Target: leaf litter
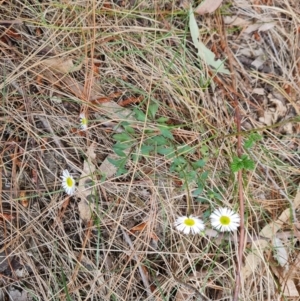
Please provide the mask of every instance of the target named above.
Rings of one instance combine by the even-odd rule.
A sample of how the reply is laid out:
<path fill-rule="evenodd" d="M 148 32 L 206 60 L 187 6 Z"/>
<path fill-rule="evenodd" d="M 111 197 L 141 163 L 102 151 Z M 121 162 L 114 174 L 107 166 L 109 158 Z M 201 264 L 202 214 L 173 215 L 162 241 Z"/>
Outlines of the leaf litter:
<path fill-rule="evenodd" d="M 97 145 L 94 141 L 88 148 L 86 152 L 86 158 L 83 164 L 83 167 L 78 185 L 79 186 L 78 193 L 81 200 L 78 204 L 79 215 L 82 220 L 87 223 L 91 219 L 93 210 L 95 206 L 94 204 L 95 200 L 95 192 L 94 188 L 95 176 L 94 172 L 96 171 L 96 167 L 93 162 L 96 158 L 95 150 Z"/>
<path fill-rule="evenodd" d="M 255 169 L 245 175 L 245 194 L 247 198 L 247 220 L 241 298 L 249 300 L 269 300 L 298 297 L 299 256 L 296 201 L 299 182 L 299 124 L 296 118 L 299 112 L 299 47 L 297 38 L 299 23 L 296 1 L 260 1 L 234 0 L 230 6 L 228 1 L 213 1 L 221 6 L 217 9 L 207 0 L 198 7 L 204 14 L 198 17 L 186 3 L 179 8 L 174 1 L 170 4 L 139 2 L 135 7 L 132 1 L 97 3 L 94 7 L 77 2 L 59 7 L 50 1 L 46 15 L 44 4 L 31 5 L 13 1 L 0 7 L 2 15 L 11 21 L 1 21 L 1 131 L 1 237 L 2 279 L 0 299 L 83 300 L 158 300 L 192 298 L 215 300 L 230 300 L 236 265 L 236 249 L 239 243 L 236 235 L 226 237 L 208 229 L 203 236 L 187 239 L 179 235 L 171 226 L 176 216 L 184 212 L 186 192 L 182 186 L 182 179 L 177 179 L 170 171 L 170 159 L 159 153 L 150 153 L 137 163 L 132 160 L 127 161 L 127 174 L 116 176 L 117 168 L 107 158 L 117 158 L 113 151 L 114 135 L 123 132 L 120 122 L 129 122 L 134 130 L 138 145 L 148 138 L 149 131 L 156 130 L 155 120 L 146 123 L 135 119 L 134 109 L 138 109 L 146 115 L 148 102 L 155 101 L 159 106 L 155 114 L 166 118 L 168 124 L 176 128 L 172 132 L 174 140 L 193 146 L 196 152 L 189 154 L 189 159 L 196 161 L 204 157 L 208 179 L 199 200 L 193 199 L 193 210 L 200 216 L 206 216 L 211 208 L 218 205 L 236 206 L 236 181 L 229 168 L 229 161 L 236 153 L 235 126 L 231 96 L 233 75 L 237 80 L 243 130 L 258 132 L 263 138 L 248 151 L 257 163 Z M 78 180 L 78 194 L 66 199 L 61 190 L 59 177 L 64 168 L 71 169 Z M 84 111 L 89 117 L 89 129 L 83 134 L 79 132 L 78 115 Z M 213 78 L 204 77 L 211 71 L 215 74 Z M 190 182 L 191 190 L 196 190 L 196 183 Z M 224 34 L 229 47 L 224 46 Z M 123 11 L 132 12 L 129 18 Z M 190 33 L 185 35 L 189 23 Z M 217 191 L 212 199 L 213 188 Z"/>

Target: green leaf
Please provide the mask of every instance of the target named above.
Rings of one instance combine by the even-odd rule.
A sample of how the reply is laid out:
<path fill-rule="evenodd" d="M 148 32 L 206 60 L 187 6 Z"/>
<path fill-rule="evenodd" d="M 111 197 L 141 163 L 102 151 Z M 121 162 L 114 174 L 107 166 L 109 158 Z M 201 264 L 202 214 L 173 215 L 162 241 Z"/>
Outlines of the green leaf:
<path fill-rule="evenodd" d="M 164 123 L 163 124 L 167 122 L 169 119 L 170 118 L 165 117 L 161 117 L 157 119 L 156 118 L 156 122 L 160 123 Z"/>
<path fill-rule="evenodd" d="M 158 131 L 157 130 L 151 129 L 145 129 L 144 132 L 145 134 L 149 134 L 149 135 L 154 133 Z"/>
<path fill-rule="evenodd" d="M 123 159 L 125 158 L 117 159 L 110 158 L 109 157 L 107 158 L 109 162 L 115 166 L 117 168 L 122 168 L 120 167 L 125 166 L 126 162 L 127 161 Z"/>
<path fill-rule="evenodd" d="M 192 196 L 195 197 L 199 196 L 203 191 L 204 187 L 202 186 L 203 187 L 199 187 L 192 192 Z"/>
<path fill-rule="evenodd" d="M 244 143 L 244 148 L 248 149 L 252 147 L 254 145 L 254 141 L 249 139 L 247 139 Z"/>
<path fill-rule="evenodd" d="M 193 168 L 196 169 L 204 167 L 206 163 L 204 159 L 201 159 L 197 161 L 192 163 Z"/>
<path fill-rule="evenodd" d="M 240 157 L 242 158 L 240 158 L 236 156 L 233 158 L 233 162 L 231 163 L 230 167 L 233 172 L 236 172 L 243 169 L 249 170 L 253 170 L 255 167 L 255 166 L 254 162 L 250 159 L 249 158 L 246 154 L 245 154 Z"/>
<path fill-rule="evenodd" d="M 161 135 L 157 135 L 159 136 L 152 137 L 152 138 L 147 140 L 147 143 L 153 145 L 166 145 L 168 142 L 168 140 L 164 137 Z"/>
<path fill-rule="evenodd" d="M 209 174 L 208 171 L 204 171 L 200 176 L 200 181 L 205 181 L 207 179 Z M 199 186 L 199 181 L 198 184 Z"/>
<path fill-rule="evenodd" d="M 100 183 L 101 182 L 102 183 L 106 181 L 107 179 L 107 175 L 105 173 L 101 175 Z"/>
<path fill-rule="evenodd" d="M 199 28 L 198 27 L 193 11 L 192 5 L 191 4 L 189 13 L 190 15 L 189 23 L 190 31 L 191 35 L 194 46 L 197 48 L 198 52 L 198 56 L 208 65 L 209 65 L 214 68 L 218 72 L 226 74 L 230 74 L 229 70 L 228 70 L 224 67 L 224 63 L 220 60 L 215 60 L 215 54 L 204 45 L 200 40 Z"/>
<path fill-rule="evenodd" d="M 156 114 L 159 107 L 158 103 L 154 102 L 153 102 L 149 105 L 148 110 L 149 114 L 151 119 L 154 119 Z"/>
<path fill-rule="evenodd" d="M 113 138 L 117 141 L 122 142 L 126 142 L 132 140 L 131 136 L 130 136 L 125 132 L 122 133 L 113 135 Z"/>
<path fill-rule="evenodd" d="M 126 155 L 123 151 L 127 149 L 131 148 L 132 145 L 124 144 L 126 143 L 121 143 L 117 142 L 113 147 L 114 152 L 118 155 L 122 157 L 125 157 Z"/>
<path fill-rule="evenodd" d="M 201 197 L 196 199 L 197 202 L 204 203 L 204 204 L 209 202 L 208 201 L 206 198 Z"/>
<path fill-rule="evenodd" d="M 135 132 L 134 128 L 131 127 L 133 126 L 124 126 L 124 130 L 128 133 L 130 134 L 134 134 Z"/>
<path fill-rule="evenodd" d="M 147 116 L 140 110 L 136 108 L 133 109 L 133 110 L 135 114 L 135 116 L 138 121 L 145 122 L 145 121 L 147 118 Z"/>
<path fill-rule="evenodd" d="M 185 158 L 181 156 L 177 157 L 176 157 L 170 167 L 170 171 L 173 172 L 175 171 L 178 172 L 183 170 L 187 164 L 187 162 Z"/>
<path fill-rule="evenodd" d="M 251 133 L 248 138 L 244 143 L 244 147 L 247 149 L 251 148 L 254 144 L 255 143 L 263 138 L 262 137 L 262 136 L 257 133 Z"/>
<path fill-rule="evenodd" d="M 240 157 L 235 157 L 234 156 L 233 161 L 230 166 L 230 167 L 232 171 L 233 172 L 237 172 L 242 169 L 243 169 L 244 165 L 242 159 L 238 158 Z"/>
<path fill-rule="evenodd" d="M 157 148 L 157 153 L 162 155 L 166 155 L 167 156 L 171 154 L 174 154 L 174 148 L 172 147 L 168 147 L 160 146 L 158 147 Z"/>
<path fill-rule="evenodd" d="M 203 214 L 203 217 L 205 220 L 209 218 L 211 214 L 212 213 L 210 209 L 206 210 Z M 207 200 L 203 199 L 205 203 L 205 200 L 207 203 Z"/>
<path fill-rule="evenodd" d="M 126 157 L 126 155 L 122 150 L 117 148 L 113 148 L 114 152 L 119 156 L 122 157 Z"/>
<path fill-rule="evenodd" d="M 134 155 L 133 153 L 131 157 L 133 162 L 133 163 L 137 163 L 142 157 L 140 154 L 136 153 L 134 153 Z"/>
<path fill-rule="evenodd" d="M 132 144 L 123 143 L 117 142 L 113 147 L 113 148 L 117 148 L 123 150 L 124 150 L 128 149 L 132 147 Z"/>
<path fill-rule="evenodd" d="M 127 158 L 116 159 L 110 158 L 108 156 L 108 161 L 112 164 L 117 168 L 117 171 L 116 176 L 119 176 L 128 172 L 128 170 L 124 167 L 126 166 Z"/>
<path fill-rule="evenodd" d="M 122 121 L 118 124 L 122 127 L 125 127 L 130 125 L 131 124 L 127 121 Z"/>
<path fill-rule="evenodd" d="M 222 197 L 218 192 L 214 191 L 213 194 L 214 194 L 214 198 L 220 200 L 222 199 Z"/>
<path fill-rule="evenodd" d="M 254 170 L 255 166 L 255 163 L 250 159 L 248 159 L 244 161 L 244 168 L 247 170 Z"/>
<path fill-rule="evenodd" d="M 208 146 L 204 145 L 200 148 L 200 153 L 203 155 L 201 156 L 208 157 L 208 154 L 209 150 Z"/>
<path fill-rule="evenodd" d="M 197 173 L 196 171 L 191 171 L 187 172 L 184 168 L 184 170 L 182 169 L 179 173 L 180 178 L 184 179 L 189 183 L 193 182 L 196 179 Z"/>
<path fill-rule="evenodd" d="M 162 135 L 165 137 L 173 140 L 174 138 L 170 130 L 168 129 L 170 128 L 165 127 L 161 127 L 163 126 L 159 127 L 159 129 Z"/>
<path fill-rule="evenodd" d="M 128 173 L 128 170 L 126 168 L 122 167 L 118 169 L 116 175 L 117 177 L 124 174 Z"/>
<path fill-rule="evenodd" d="M 209 199 L 213 199 L 214 197 L 214 192 L 212 190 L 208 190 L 207 192 L 207 196 Z"/>
<path fill-rule="evenodd" d="M 141 147 L 141 154 L 145 156 L 149 156 L 151 151 L 155 150 L 154 149 L 154 146 L 152 145 L 147 145 L 143 144 Z"/>
<path fill-rule="evenodd" d="M 195 148 L 188 145 L 186 145 L 178 147 L 178 151 L 180 154 L 184 154 L 193 153 L 195 150 Z"/>

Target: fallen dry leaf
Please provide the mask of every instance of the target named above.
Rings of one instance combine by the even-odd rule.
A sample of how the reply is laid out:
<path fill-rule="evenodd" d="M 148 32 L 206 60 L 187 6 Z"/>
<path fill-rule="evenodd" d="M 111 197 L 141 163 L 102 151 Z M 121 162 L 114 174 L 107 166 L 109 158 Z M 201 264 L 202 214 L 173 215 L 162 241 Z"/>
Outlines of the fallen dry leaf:
<path fill-rule="evenodd" d="M 92 202 L 92 197 L 90 197 L 93 193 L 93 184 L 92 186 L 93 180 L 92 175 L 96 169 L 96 167 L 92 162 L 96 157 L 95 151 L 97 144 L 95 141 L 89 147 L 86 153 L 87 158 L 84 162 L 82 171 L 78 187 L 78 194 L 81 199 L 78 205 L 79 215 L 81 219 L 85 222 L 87 222 L 91 219 L 94 206 Z"/>
<path fill-rule="evenodd" d="M 100 104 L 106 102 L 110 102 L 112 99 L 108 97 L 101 97 L 97 99 L 91 101 L 92 104 Z"/>
<path fill-rule="evenodd" d="M 192 289 L 181 285 L 181 286 L 178 287 L 175 297 L 175 301 L 180 301 L 191 300 L 194 295 L 194 291 Z"/>
<path fill-rule="evenodd" d="M 276 24 L 276 22 L 273 21 L 265 23 L 259 27 L 258 32 L 265 31 L 272 29 Z"/>
<path fill-rule="evenodd" d="M 147 222 L 144 222 L 140 224 L 135 226 L 129 230 L 131 231 L 129 232 L 133 233 L 137 231 L 142 231 L 146 228 L 147 224 Z"/>
<path fill-rule="evenodd" d="M 288 248 L 284 245 L 281 239 L 277 237 L 274 237 L 273 241 L 274 251 L 273 251 L 275 259 L 276 259 L 280 266 L 285 268 L 285 270 L 288 270 L 289 266 L 289 261 L 288 263 L 289 257 Z"/>
<path fill-rule="evenodd" d="M 5 34 L 9 36 L 14 38 L 15 39 L 19 40 L 21 39 L 21 35 L 17 32 L 16 31 L 15 29 L 11 28 L 9 30 L 8 28 L 5 32 Z"/>
<path fill-rule="evenodd" d="M 99 63 L 93 63 L 92 68 L 94 73 L 96 74 L 100 74 L 100 68 L 101 64 Z"/>
<path fill-rule="evenodd" d="M 251 33 L 255 31 L 261 32 L 262 31 L 266 31 L 272 29 L 276 24 L 276 22 L 272 21 L 263 21 L 259 20 L 259 21 L 255 23 L 250 25 L 245 29 L 244 33 L 250 34 Z"/>
<path fill-rule="evenodd" d="M 277 220 L 268 224 L 260 231 L 259 236 L 266 238 L 266 239 L 261 239 L 256 241 L 252 243 L 251 252 L 246 256 L 245 260 L 245 264 L 241 272 L 245 280 L 252 275 L 258 266 L 262 263 L 263 253 L 266 248 L 269 247 L 270 243 L 267 239 L 272 240 L 276 235 L 277 232 L 281 229 L 284 224 L 290 220 L 291 216 L 291 209 L 289 208 L 284 210 Z M 296 210 L 300 205 L 300 190 L 299 188 L 297 194 L 293 202 L 293 209 Z"/>
<path fill-rule="evenodd" d="M 196 13 L 202 15 L 207 13 L 211 13 L 213 12 L 222 4 L 223 0 L 203 0 L 205 1 L 201 2 L 195 10 Z"/>
<path fill-rule="evenodd" d="M 78 65 L 74 65 L 73 61 L 71 58 L 55 57 L 54 58 L 46 59 L 42 61 L 42 64 L 54 71 L 57 71 L 63 73 L 68 73 L 80 70 L 82 67 L 83 62 Z"/>
<path fill-rule="evenodd" d="M 31 173 L 32 178 L 31 178 L 33 183 L 36 183 L 34 184 L 38 183 L 38 175 L 37 170 L 33 169 L 32 168 Z"/>
<path fill-rule="evenodd" d="M 267 60 L 266 56 L 264 55 L 260 55 L 262 56 L 258 56 L 251 64 L 254 68 L 255 66 L 255 69 L 259 69 Z"/>
<path fill-rule="evenodd" d="M 26 197 L 26 192 L 25 190 L 21 190 L 20 193 L 19 198 L 20 196 L 22 206 L 26 208 L 29 206 L 29 201 Z"/>
<path fill-rule="evenodd" d="M 149 225 L 148 224 L 147 222 L 144 222 L 130 229 L 130 233 L 132 233 L 132 234 L 138 231 L 142 231 L 146 229 L 145 228 Z M 152 231 L 151 230 L 150 236 L 155 243 L 159 242 L 158 241 L 158 236 Z"/>
<path fill-rule="evenodd" d="M 29 293 L 25 290 L 20 290 L 16 288 L 11 286 L 10 288 L 9 286 L 8 292 L 10 299 L 10 300 L 19 301 L 28 301 L 32 298 L 30 298 L 30 293 Z"/>
<path fill-rule="evenodd" d="M 15 216 L 14 216 L 10 214 L 0 213 L 0 218 L 4 220 L 8 220 L 9 221 L 15 219 Z"/>
<path fill-rule="evenodd" d="M 89 221 L 91 219 L 93 210 L 94 209 L 94 205 L 93 204 L 89 204 L 86 200 L 82 199 L 78 204 L 79 215 L 81 219 L 85 222 Z"/>
<path fill-rule="evenodd" d="M 224 22 L 226 25 L 233 26 L 242 26 L 240 27 L 248 26 L 250 23 L 251 22 L 247 20 L 236 16 L 224 16 Z"/>
<path fill-rule="evenodd" d="M 268 97 L 271 103 L 272 102 L 275 106 L 275 108 L 268 108 L 268 109 L 264 111 L 263 116 L 259 118 L 259 121 L 264 123 L 269 126 L 273 124 L 278 121 L 278 119 L 284 116 L 285 116 L 286 112 L 287 112 L 287 108 L 280 99 L 270 98 L 273 97 L 269 95 Z"/>
<path fill-rule="evenodd" d="M 277 267 L 273 265 L 270 266 L 272 271 L 275 275 L 277 277 L 278 281 L 280 284 L 283 291 L 283 295 L 286 297 L 295 298 L 295 297 L 299 297 L 299 293 L 297 289 L 295 284 L 294 279 L 297 281 L 295 275 L 293 277 L 293 274 L 289 273 L 282 273 L 282 271 Z M 294 300 L 300 300 L 298 299 L 291 299 Z M 284 276 L 286 275 L 287 277 Z"/>
<path fill-rule="evenodd" d="M 143 96 L 138 96 L 140 97 L 131 97 L 124 100 L 119 103 L 119 105 L 123 107 L 128 105 L 131 104 L 137 103 L 141 102 L 144 98 Z"/>
<path fill-rule="evenodd" d="M 287 279 L 289 280 L 284 280 L 284 282 L 281 282 L 281 280 L 279 280 L 284 288 L 284 292 L 283 293 L 285 297 L 289 297 L 293 298 L 298 297 L 299 299 L 299 293 L 296 286 L 294 281 L 291 279 Z"/>
<path fill-rule="evenodd" d="M 263 88 L 254 88 L 252 91 L 253 94 L 261 95 L 265 95 L 266 93 L 265 94 L 265 89 Z"/>

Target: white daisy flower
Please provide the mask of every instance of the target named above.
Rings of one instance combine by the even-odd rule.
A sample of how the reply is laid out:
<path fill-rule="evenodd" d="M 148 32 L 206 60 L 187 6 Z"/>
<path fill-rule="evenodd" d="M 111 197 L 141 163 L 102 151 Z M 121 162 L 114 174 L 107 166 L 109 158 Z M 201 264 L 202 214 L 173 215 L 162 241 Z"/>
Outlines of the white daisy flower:
<path fill-rule="evenodd" d="M 87 131 L 85 130 L 87 130 L 88 120 L 83 112 L 82 114 L 81 112 L 80 117 L 80 126 L 81 130 Z"/>
<path fill-rule="evenodd" d="M 179 231 L 184 233 L 185 234 L 189 234 L 191 231 L 192 233 L 193 234 L 197 234 L 203 230 L 204 230 L 205 226 L 202 220 L 196 217 L 193 217 L 192 215 L 190 216 L 186 216 L 178 217 L 174 223 L 175 228 Z"/>
<path fill-rule="evenodd" d="M 70 174 L 68 170 L 63 170 L 62 183 L 62 185 L 65 191 L 68 195 L 73 195 L 75 190 L 75 181 L 73 177 Z"/>
<path fill-rule="evenodd" d="M 218 208 L 210 215 L 211 223 L 213 227 L 222 232 L 229 231 L 236 231 L 240 224 L 240 218 L 239 214 L 236 213 L 230 209 L 226 208 Z"/>

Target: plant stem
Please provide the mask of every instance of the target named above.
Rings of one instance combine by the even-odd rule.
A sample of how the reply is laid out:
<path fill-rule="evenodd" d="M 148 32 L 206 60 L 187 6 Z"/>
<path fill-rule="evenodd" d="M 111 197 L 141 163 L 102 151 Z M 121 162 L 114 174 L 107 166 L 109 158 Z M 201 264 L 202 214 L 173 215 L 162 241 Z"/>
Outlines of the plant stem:
<path fill-rule="evenodd" d="M 192 212 L 191 205 L 191 198 L 190 194 L 189 187 L 187 179 L 185 172 L 183 172 L 185 181 L 185 184 L 187 192 L 187 216 L 190 216 Z"/>

